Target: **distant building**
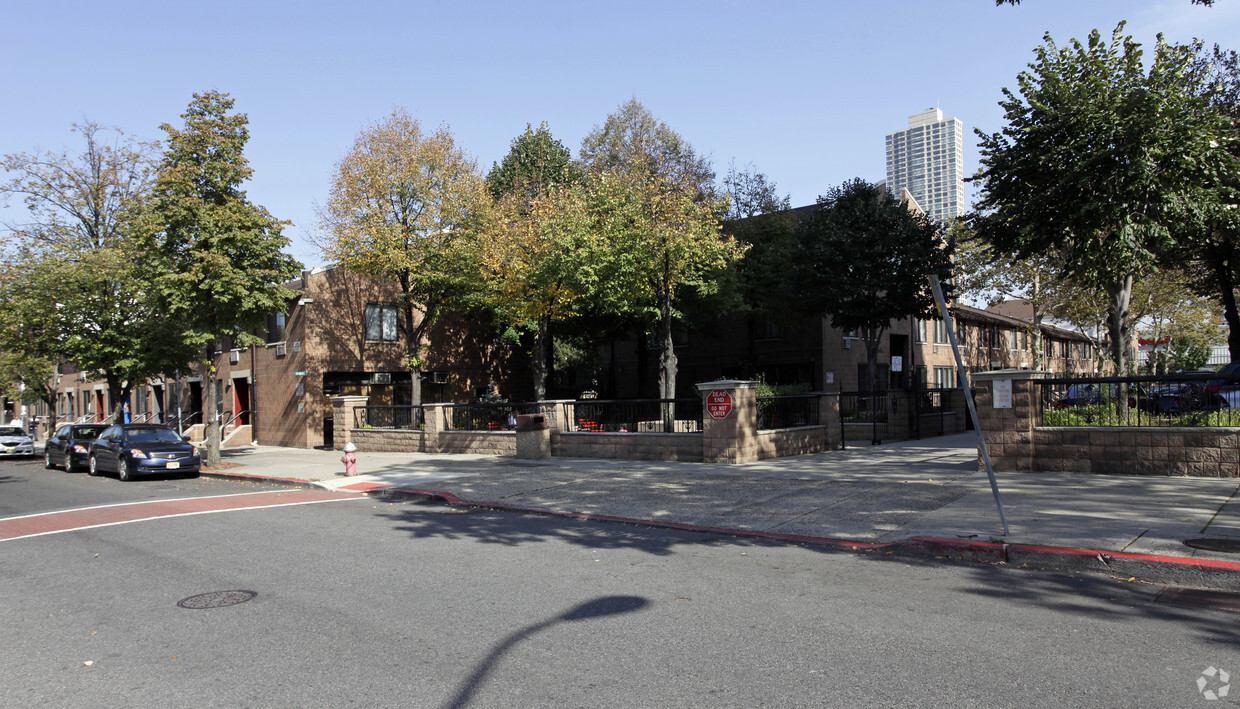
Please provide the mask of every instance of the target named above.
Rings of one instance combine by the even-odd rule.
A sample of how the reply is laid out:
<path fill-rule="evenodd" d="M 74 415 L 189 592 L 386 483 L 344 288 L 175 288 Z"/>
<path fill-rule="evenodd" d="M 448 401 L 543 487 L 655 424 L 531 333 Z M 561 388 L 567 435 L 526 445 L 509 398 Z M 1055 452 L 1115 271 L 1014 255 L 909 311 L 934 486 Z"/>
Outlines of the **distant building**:
<path fill-rule="evenodd" d="M 886 134 L 886 186 L 896 194 L 905 188 L 932 219 L 939 220 L 962 216 L 966 211 L 964 180 L 963 123 L 957 118 L 944 119 L 942 111 L 936 108 L 909 115 L 907 129 Z"/>

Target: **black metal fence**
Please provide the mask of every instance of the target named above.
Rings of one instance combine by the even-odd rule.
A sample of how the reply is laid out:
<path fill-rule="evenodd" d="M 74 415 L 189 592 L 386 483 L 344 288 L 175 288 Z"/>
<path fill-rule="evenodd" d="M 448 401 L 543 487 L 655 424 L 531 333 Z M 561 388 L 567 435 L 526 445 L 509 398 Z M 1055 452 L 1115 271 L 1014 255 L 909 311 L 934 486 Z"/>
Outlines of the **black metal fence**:
<path fill-rule="evenodd" d="M 810 395 L 796 395 L 757 397 L 756 403 L 757 413 L 757 430 L 765 430 L 804 427 L 819 425 L 819 394 Z"/>
<path fill-rule="evenodd" d="M 1240 376 L 1202 373 L 1169 376 L 1078 378 L 1040 380 L 1035 382 L 1038 386 L 1038 419 L 1044 426 L 1221 426 L 1225 427 L 1240 426 Z"/>
<path fill-rule="evenodd" d="M 354 428 L 420 429 L 424 424 L 424 417 L 422 408 L 418 406 L 403 405 L 405 406 L 368 406 L 354 409 Z"/>
<path fill-rule="evenodd" d="M 502 431 L 515 429 L 517 415 L 539 413 L 541 409 L 538 403 L 485 402 L 485 403 L 452 404 L 444 406 L 445 418 L 445 430 L 458 431 Z"/>
<path fill-rule="evenodd" d="M 848 425 L 863 425 L 867 427 L 873 444 L 889 437 L 890 412 L 894 408 L 892 400 L 896 394 L 884 391 L 874 392 L 840 392 L 840 416 L 842 439 L 845 443 L 848 439 Z"/>
<path fill-rule="evenodd" d="M 702 401 L 699 397 L 678 399 L 631 400 L 583 400 L 563 404 L 562 429 L 566 432 L 627 432 L 650 433 L 698 433 L 702 431 Z"/>
<path fill-rule="evenodd" d="M 915 412 L 917 416 L 913 433 L 914 437 L 935 436 L 958 432 L 955 420 L 958 416 L 967 419 L 967 408 L 961 388 L 936 388 L 917 391 Z"/>

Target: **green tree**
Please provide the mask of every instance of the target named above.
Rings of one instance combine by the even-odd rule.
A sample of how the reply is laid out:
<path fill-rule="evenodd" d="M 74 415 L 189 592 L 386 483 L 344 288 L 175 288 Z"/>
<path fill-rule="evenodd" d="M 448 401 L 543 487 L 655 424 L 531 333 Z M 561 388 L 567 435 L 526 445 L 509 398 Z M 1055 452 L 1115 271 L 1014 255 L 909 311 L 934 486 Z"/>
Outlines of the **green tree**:
<path fill-rule="evenodd" d="M 400 325 L 407 349 L 405 361 L 412 374 L 412 403 L 420 405 L 422 361 L 427 349 L 429 329 L 447 309 L 478 290 L 480 269 L 477 264 L 477 237 L 485 231 L 491 215 L 491 199 L 473 158 L 458 145 L 446 125 L 429 135 L 405 109 L 397 108 L 385 119 L 364 128 L 336 166 L 326 206 L 320 215 L 328 237 L 322 248 L 325 256 L 346 268 L 372 277 L 395 280 L 399 288 Z"/>
<path fill-rule="evenodd" d="M 1188 276 L 1189 287 L 1198 295 L 1219 300 L 1228 330 L 1227 338 L 1231 361 L 1240 361 L 1240 312 L 1236 293 L 1240 280 L 1240 181 L 1240 57 L 1235 51 L 1225 51 L 1216 45 L 1211 52 L 1201 49 L 1195 64 L 1200 76 L 1199 93 L 1211 108 L 1222 116 L 1222 132 L 1216 140 L 1232 158 L 1221 165 L 1222 171 L 1199 183 L 1194 207 L 1180 223 L 1182 240 L 1171 260 L 1183 269 Z"/>
<path fill-rule="evenodd" d="M 581 167 L 572 160 L 571 152 L 552 136 L 545 121 L 536 132 L 528 123 L 525 132 L 513 139 L 509 153 L 487 174 L 487 187 L 497 202 L 497 220 L 479 242 L 485 285 L 484 294 L 485 308 L 494 314 L 506 337 L 522 340 L 521 333 L 529 332 L 533 338 L 530 354 L 535 400 L 546 397 L 546 383 L 553 360 L 553 327 L 579 315 L 598 286 L 599 267 L 606 253 L 596 235 L 589 230 Z"/>
<path fill-rule="evenodd" d="M 1194 93 L 1193 47 L 1169 46 L 1159 38 L 1149 72 L 1143 68 L 1139 44 L 1122 35 L 1122 22 L 1107 44 L 1095 30 L 1086 44 L 1073 40 L 1070 47 L 1058 48 L 1048 34 L 1036 53 L 1036 62 L 1018 76 L 1020 97 L 1004 88 L 1005 127 L 999 134 L 980 134 L 981 167 L 978 212 L 971 221 L 975 231 L 999 250 L 1023 256 L 1056 251 L 1065 255 L 1065 273 L 1084 285 L 1098 287 L 1107 294 L 1110 353 L 1118 372 L 1126 372 L 1134 325 L 1129 308 L 1133 284 L 1152 269 L 1176 244 L 1171 226 L 1184 217 L 1195 188 L 1225 154 L 1210 142 L 1219 134 L 1219 120 Z"/>
<path fill-rule="evenodd" d="M 214 345 L 227 340 L 242 346 L 262 341 L 247 332 L 262 323 L 268 314 L 283 310 L 295 293 L 282 285 L 298 275 L 302 265 L 284 252 L 289 243 L 282 230 L 289 223 L 275 218 L 265 208 L 250 202 L 242 186 L 253 174 L 243 152 L 249 136 L 247 115 L 233 112 L 235 99 L 214 90 L 195 95 L 183 115 L 183 128 L 161 125 L 168 138 L 142 231 L 146 252 L 143 262 L 163 310 L 178 323 L 186 361 L 190 361 L 194 352 L 201 353 L 212 376 Z M 219 388 L 210 386 L 206 465 L 219 464 Z"/>
<path fill-rule="evenodd" d="M 707 159 L 698 157 L 688 143 L 632 99 L 584 138 L 580 157 L 591 172 L 592 198 L 598 226 L 610 236 L 618 271 L 628 277 L 609 286 L 625 297 L 635 312 L 648 313 L 655 324 L 660 359 L 659 398 L 670 399 L 676 396 L 676 360 L 673 341 L 673 325 L 678 316 L 677 296 L 685 288 L 712 293 L 722 272 L 743 255 L 747 247 L 721 232 L 720 216 L 726 209 L 725 201 L 714 198 L 713 172 Z M 668 409 L 665 419 L 674 415 Z"/>
<path fill-rule="evenodd" d="M 501 163 L 494 164 L 486 179 L 486 185 L 493 198 L 497 200 L 508 194 L 520 194 L 527 199 L 532 199 L 547 190 L 580 181 L 582 174 L 580 166 L 572 160 L 571 152 L 558 140 L 553 137 L 547 123 L 543 122 L 536 131 L 528 124 L 524 132 L 511 141 L 510 150 Z"/>
<path fill-rule="evenodd" d="M 80 153 L 68 151 L 6 155 L 0 165 L 14 177 L 0 189 L 5 198 L 21 196 L 26 206 L 27 221 L 5 225 L 14 235 L 3 255 L 4 267 L 0 282 L 0 343 L 19 363 L 70 362 L 81 371 L 99 373 L 106 382 L 116 417 L 133 386 L 180 365 L 177 322 L 157 306 L 151 285 L 134 265 L 146 258 L 135 234 L 154 177 L 156 144 L 137 140 L 120 131 L 88 122 L 74 127 L 85 143 Z"/>
<path fill-rule="evenodd" d="M 929 286 L 929 275 L 937 275 L 950 295 L 952 246 L 940 235 L 937 226 L 920 212 L 889 193 L 885 188 L 856 178 L 819 196 L 816 208 L 797 230 L 797 246 L 787 267 L 802 297 L 796 301 L 806 313 L 828 315 L 833 326 L 845 331 L 855 331 L 866 347 L 869 380 L 874 390 L 886 388 L 877 379 L 877 353 L 882 336 L 893 321 L 908 317 L 930 318 L 935 311 L 936 302 Z"/>

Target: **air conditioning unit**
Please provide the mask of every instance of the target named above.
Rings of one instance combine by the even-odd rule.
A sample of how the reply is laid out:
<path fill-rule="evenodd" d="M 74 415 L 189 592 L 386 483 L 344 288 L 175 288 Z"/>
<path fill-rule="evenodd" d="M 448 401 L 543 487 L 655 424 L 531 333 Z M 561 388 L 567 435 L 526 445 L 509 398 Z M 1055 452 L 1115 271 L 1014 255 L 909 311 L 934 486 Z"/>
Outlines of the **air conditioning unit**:
<path fill-rule="evenodd" d="M 294 353 L 297 353 L 301 351 L 301 341 L 294 341 L 293 344 L 293 349 Z"/>
<path fill-rule="evenodd" d="M 230 364 L 238 364 L 240 359 L 240 354 L 237 350 L 232 350 L 229 354 L 229 358 Z"/>
<path fill-rule="evenodd" d="M 371 384 L 391 384 L 391 373 L 381 372 L 379 373 L 373 373 L 371 376 Z"/>
<path fill-rule="evenodd" d="M 276 356 L 284 356 L 287 354 L 286 343 L 279 343 L 275 345 L 275 352 Z"/>
<path fill-rule="evenodd" d="M 845 337 L 842 342 L 843 349 L 851 349 L 852 345 L 852 339 Z"/>
<path fill-rule="evenodd" d="M 448 373 L 445 371 L 433 371 L 428 373 L 427 372 L 427 377 L 430 382 L 436 384 L 446 384 L 448 380 Z"/>

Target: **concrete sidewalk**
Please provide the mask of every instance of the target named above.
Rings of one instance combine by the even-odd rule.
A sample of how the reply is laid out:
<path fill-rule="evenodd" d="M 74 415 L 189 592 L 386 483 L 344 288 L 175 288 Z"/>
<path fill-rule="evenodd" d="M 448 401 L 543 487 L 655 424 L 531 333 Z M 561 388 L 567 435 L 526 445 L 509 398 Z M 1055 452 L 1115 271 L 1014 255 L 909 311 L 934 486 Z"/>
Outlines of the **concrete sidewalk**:
<path fill-rule="evenodd" d="M 976 436 L 972 434 L 887 444 L 738 465 L 557 458 L 534 462 L 502 456 L 358 452 L 358 477 L 344 477 L 340 452 L 262 447 L 223 450 L 224 468 L 203 474 L 274 480 L 333 489 L 433 496 L 451 503 L 756 536 L 861 549 L 955 557 L 1059 569 L 1096 571 L 1160 583 L 1240 591 L 1240 553 L 1202 550 L 1185 545 L 1185 540 L 1208 538 L 1240 552 L 1240 480 L 1042 473 L 997 473 L 1010 531 L 1005 537 L 985 471 L 977 471 Z"/>

